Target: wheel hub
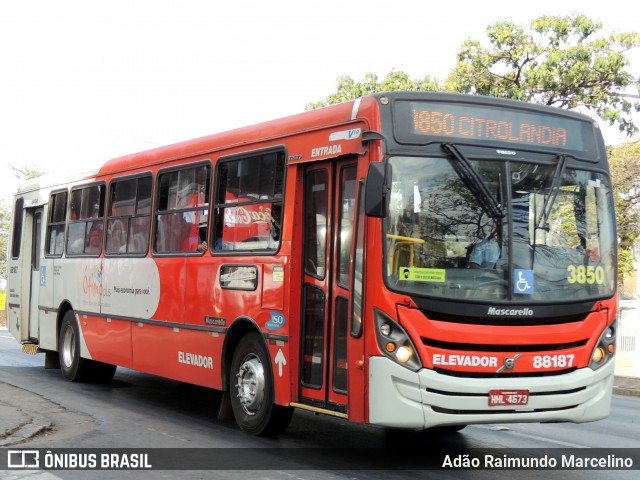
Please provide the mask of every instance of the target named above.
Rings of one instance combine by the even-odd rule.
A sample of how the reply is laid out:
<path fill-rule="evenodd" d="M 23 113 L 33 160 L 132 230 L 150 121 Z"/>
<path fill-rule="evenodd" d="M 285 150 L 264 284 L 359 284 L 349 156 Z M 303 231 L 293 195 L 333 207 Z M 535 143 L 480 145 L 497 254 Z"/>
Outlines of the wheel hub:
<path fill-rule="evenodd" d="M 238 381 L 236 385 L 237 389 L 237 396 L 244 411 L 249 415 L 254 415 L 258 413 L 263 403 L 264 397 L 265 377 L 263 365 L 259 358 L 254 354 L 250 354 L 244 358 L 236 375 Z"/>
<path fill-rule="evenodd" d="M 72 366 L 75 354 L 75 338 L 72 328 L 66 328 L 64 332 L 62 347 L 62 359 L 64 364 L 66 368 L 70 368 Z"/>

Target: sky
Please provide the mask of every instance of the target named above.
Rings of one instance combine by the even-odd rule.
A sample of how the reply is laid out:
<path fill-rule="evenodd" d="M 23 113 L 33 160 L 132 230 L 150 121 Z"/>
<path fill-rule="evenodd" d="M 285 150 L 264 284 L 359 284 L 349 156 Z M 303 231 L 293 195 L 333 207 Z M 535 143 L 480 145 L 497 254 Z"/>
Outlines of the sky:
<path fill-rule="evenodd" d="M 360 82 L 368 71 L 382 78 L 392 70 L 404 71 L 414 78 L 433 77 L 444 79 L 454 66 L 457 51 L 466 38 L 486 40 L 485 27 L 501 19 L 525 25 L 540 15 L 561 15 L 579 12 L 603 23 L 603 33 L 639 30 L 640 3 L 623 0 L 540 0 L 522 3 L 505 0 L 478 2 L 435 2 L 427 0 L 275 0 L 267 1 L 171 0 L 0 0 L 0 198 L 10 199 L 20 182 L 9 166 L 33 169 L 43 172 L 70 173 L 91 170 L 111 158 L 304 111 L 306 104 L 324 99 L 336 90 L 338 77 L 348 75 Z M 615 129 L 604 129 L 606 144 L 620 143 L 622 138 Z M 629 70 L 640 77 L 640 55 L 636 52 Z"/>

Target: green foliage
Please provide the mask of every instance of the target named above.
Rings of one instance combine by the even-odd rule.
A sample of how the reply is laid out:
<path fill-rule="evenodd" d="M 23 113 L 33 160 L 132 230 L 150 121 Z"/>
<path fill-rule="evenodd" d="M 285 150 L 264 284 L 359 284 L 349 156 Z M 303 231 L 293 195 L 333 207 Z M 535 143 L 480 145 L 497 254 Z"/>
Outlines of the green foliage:
<path fill-rule="evenodd" d="M 618 235 L 621 248 L 629 248 L 640 239 L 640 142 L 636 141 L 610 148 L 609 152 L 610 168 L 615 197 Z"/>
<path fill-rule="evenodd" d="M 618 252 L 618 276 L 619 282 L 623 279 L 625 274 L 628 274 L 634 272 L 634 265 L 633 252 L 628 249 L 620 249 Z"/>
<path fill-rule="evenodd" d="M 27 166 L 20 167 L 16 167 L 12 165 L 8 165 L 8 168 L 15 173 L 17 178 L 23 178 L 27 180 L 31 179 L 36 178 L 42 175 L 42 172 L 40 172 Z"/>
<path fill-rule="evenodd" d="M 323 101 L 309 103 L 306 107 L 307 110 L 318 108 L 355 99 L 365 95 L 391 91 L 437 91 L 443 89 L 436 80 L 428 76 L 421 80 L 410 79 L 409 75 L 401 71 L 392 71 L 380 82 L 378 76 L 372 73 L 367 73 L 362 82 L 358 82 L 349 76 L 342 76 L 338 78 L 338 87 L 336 93 L 331 94 Z"/>
<path fill-rule="evenodd" d="M 633 270 L 633 257 L 631 251 L 634 244 L 640 242 L 640 142 L 628 142 L 623 145 L 610 148 L 609 154 L 610 168 L 615 197 L 617 233 L 619 240 L 619 275 Z"/>
<path fill-rule="evenodd" d="M 607 37 L 595 37 L 602 27 L 600 22 L 593 21 L 581 14 L 576 13 L 571 16 L 544 16 L 533 20 L 529 30 L 510 22 L 502 21 L 490 25 L 487 30 L 490 47 L 486 48 L 477 40 L 469 39 L 464 42 L 458 54 L 458 62 L 446 82 L 446 90 L 509 98 L 571 109 L 581 107 L 594 112 L 611 125 L 617 124 L 620 130 L 631 136 L 639 129 L 628 116 L 633 111 L 640 111 L 640 102 L 624 92 L 630 87 L 637 87 L 640 81 L 626 70 L 629 62 L 625 55 L 626 51 L 640 46 L 640 33 L 613 34 Z"/>

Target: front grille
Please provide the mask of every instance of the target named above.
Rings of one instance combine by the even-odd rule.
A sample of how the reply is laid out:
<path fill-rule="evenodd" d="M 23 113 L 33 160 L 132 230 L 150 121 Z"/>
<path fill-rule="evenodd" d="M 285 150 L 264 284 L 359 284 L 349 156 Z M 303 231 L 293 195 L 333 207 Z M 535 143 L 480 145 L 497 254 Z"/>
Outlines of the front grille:
<path fill-rule="evenodd" d="M 435 368 L 434 371 L 442 375 L 446 375 L 451 377 L 487 379 L 496 378 L 503 379 L 507 377 L 518 378 L 533 378 L 548 377 L 564 375 L 575 371 L 578 368 L 571 368 L 562 370 L 538 372 L 508 373 L 503 372 L 499 373 L 494 372 L 490 373 L 484 372 L 463 372 L 439 368 Z"/>
<path fill-rule="evenodd" d="M 444 414 L 455 415 L 496 415 L 508 413 L 521 414 L 525 414 L 554 411 L 554 412 L 576 408 L 579 405 L 571 405 L 571 406 L 556 408 L 533 409 L 519 410 L 460 410 L 448 409 L 437 407 L 432 407 L 433 411 Z"/>
<path fill-rule="evenodd" d="M 471 316 L 465 316 L 459 313 L 453 314 L 432 311 L 425 309 L 423 311 L 430 320 L 460 324 L 502 326 L 534 326 L 557 325 L 581 322 L 585 320 L 586 316 L 584 313 L 561 316 L 537 317 L 534 322 L 531 318 L 525 317 L 507 317 L 489 317 L 477 315 Z"/>
<path fill-rule="evenodd" d="M 447 342 L 423 337 L 421 337 L 422 342 L 425 346 L 456 351 L 471 351 L 494 352 L 501 352 L 518 353 L 544 351 L 549 351 L 564 350 L 581 347 L 587 344 L 588 339 L 585 339 L 572 342 L 555 344 L 510 345 L 492 344 L 482 344 L 460 343 Z"/>
<path fill-rule="evenodd" d="M 426 388 L 426 392 L 444 396 L 467 397 L 487 397 L 487 393 L 470 393 L 466 392 L 464 393 L 439 390 L 431 388 Z M 532 398 L 533 397 L 556 395 L 567 395 L 577 393 L 582 391 L 586 389 L 586 387 L 578 387 L 578 388 L 566 390 L 561 390 L 545 392 L 533 392 L 529 394 Z"/>

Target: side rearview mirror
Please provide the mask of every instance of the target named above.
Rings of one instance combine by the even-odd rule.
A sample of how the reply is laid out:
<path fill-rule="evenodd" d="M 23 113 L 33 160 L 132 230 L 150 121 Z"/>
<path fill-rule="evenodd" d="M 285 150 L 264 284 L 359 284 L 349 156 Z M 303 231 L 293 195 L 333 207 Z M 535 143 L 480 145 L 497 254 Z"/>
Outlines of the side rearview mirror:
<path fill-rule="evenodd" d="M 370 164 L 367 176 L 365 194 L 365 211 L 366 215 L 371 217 L 382 218 L 386 217 L 389 202 L 390 184 L 392 176 L 392 172 L 391 165 L 385 162 L 376 162 Z"/>

